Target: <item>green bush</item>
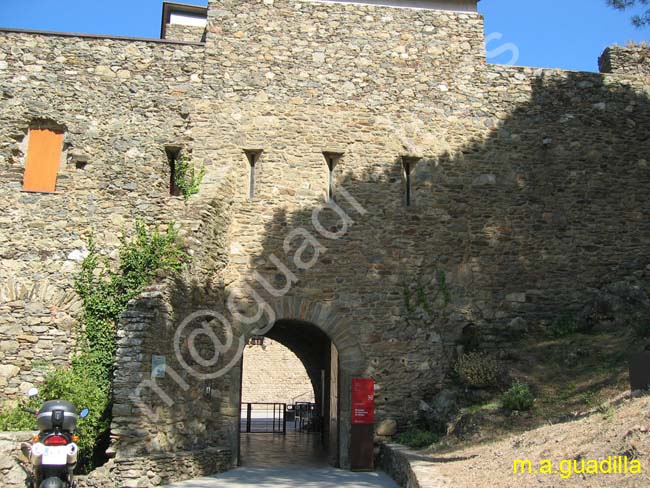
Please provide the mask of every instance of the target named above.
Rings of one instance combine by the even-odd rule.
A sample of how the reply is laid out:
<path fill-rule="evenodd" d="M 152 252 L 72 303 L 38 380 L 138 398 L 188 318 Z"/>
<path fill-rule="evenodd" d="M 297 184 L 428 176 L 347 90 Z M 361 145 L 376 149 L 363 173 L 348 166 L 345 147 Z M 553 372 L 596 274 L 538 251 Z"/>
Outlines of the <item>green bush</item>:
<path fill-rule="evenodd" d="M 553 322 L 551 326 L 551 333 L 554 337 L 559 338 L 569 336 L 575 334 L 579 329 L 578 323 L 573 315 L 569 313 L 564 313 Z"/>
<path fill-rule="evenodd" d="M 78 444 L 80 451 L 79 468 L 83 470 L 92 466 L 92 459 L 96 441 L 108 428 L 108 418 L 106 411 L 109 405 L 108 384 L 101 385 L 89 375 L 81 373 L 76 369 L 68 369 L 60 368 L 52 371 L 47 375 L 37 397 L 28 399 L 15 408 L 4 412 L 0 414 L 0 430 L 16 431 L 25 430 L 37 430 L 36 419 L 33 414 L 22 411 L 21 408 L 28 408 L 37 411 L 45 401 L 63 399 L 72 403 L 80 411 L 84 408 L 89 408 L 89 415 L 84 419 L 78 419 L 77 431 L 81 438 Z"/>
<path fill-rule="evenodd" d="M 150 230 L 141 222 L 136 222 L 134 235 L 130 240 L 123 236 L 119 250 L 119 265 L 117 269 L 112 269 L 109 262 L 99 255 L 93 237 L 88 240 L 89 255 L 83 261 L 81 270 L 75 281 L 75 289 L 83 302 L 83 313 L 79 331 L 80 353 L 73 361 L 74 367 L 89 373 L 102 383 L 111 381 L 112 377 L 116 350 L 115 325 L 130 300 L 137 296 L 145 286 L 152 282 L 159 271 L 179 271 L 188 257 L 178 244 L 178 233 L 170 223 L 165 234 L 156 229 Z"/>
<path fill-rule="evenodd" d="M 410 285 L 405 283 L 403 286 L 403 293 L 404 303 L 407 314 L 407 321 L 410 315 L 416 314 L 419 307 L 428 319 L 433 319 L 435 314 L 434 309 L 443 309 L 448 306 L 451 300 L 451 294 L 448 287 L 446 273 L 442 270 L 438 270 L 435 274 L 436 286 L 431 285 L 424 286 L 419 280 Z"/>
<path fill-rule="evenodd" d="M 77 429 L 80 436 L 79 446 L 81 455 L 80 464 L 84 466 L 91 466 L 95 448 L 98 440 L 106 432 L 110 425 L 110 412 L 106 411 L 110 408 L 110 384 L 98 382 L 89 372 L 80 371 L 78 367 L 68 369 L 60 368 L 50 373 L 46 378 L 40 394 L 41 400 L 64 399 L 74 404 L 78 411 L 88 407 L 89 413 L 87 417 L 78 421 Z"/>
<path fill-rule="evenodd" d="M 510 388 L 502 395 L 502 403 L 503 407 L 509 410 L 524 411 L 530 410 L 534 404 L 534 398 L 527 384 L 518 382 L 514 382 Z"/>
<path fill-rule="evenodd" d="M 36 429 L 36 420 L 33 414 L 22 411 L 21 408 L 28 408 L 36 411 L 40 406 L 43 400 L 31 398 L 23 401 L 15 408 L 4 411 L 0 413 L 0 431 L 28 431 Z"/>
<path fill-rule="evenodd" d="M 416 429 L 412 429 L 399 435 L 397 439 L 398 443 L 414 448 L 421 448 L 430 446 L 430 445 L 439 441 L 439 436 L 433 432 Z"/>
<path fill-rule="evenodd" d="M 470 352 L 461 356 L 456 363 L 454 369 L 463 383 L 468 386 L 473 387 L 488 387 L 495 386 L 498 382 L 499 367 L 497 361 L 493 358 L 485 354 L 477 352 Z"/>
<path fill-rule="evenodd" d="M 184 154 L 175 162 L 174 182 L 186 201 L 191 196 L 198 193 L 200 185 L 205 175 L 205 168 L 201 167 L 198 171 L 190 159 L 188 155 Z"/>
<path fill-rule="evenodd" d="M 641 339 L 645 339 L 650 338 L 650 320 L 643 320 L 635 322 L 633 328 L 636 336 Z"/>

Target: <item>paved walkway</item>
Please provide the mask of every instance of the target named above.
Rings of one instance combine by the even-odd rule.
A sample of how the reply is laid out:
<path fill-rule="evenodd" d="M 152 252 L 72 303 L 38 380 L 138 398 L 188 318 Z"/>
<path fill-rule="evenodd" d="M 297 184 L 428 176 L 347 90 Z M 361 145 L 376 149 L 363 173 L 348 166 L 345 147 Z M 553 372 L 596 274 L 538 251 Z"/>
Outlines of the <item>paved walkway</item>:
<path fill-rule="evenodd" d="M 241 465 L 245 467 L 300 467 L 323 468 L 328 466 L 327 454 L 322 446 L 320 434 L 294 433 L 287 433 L 286 435 L 276 434 L 242 434 L 240 438 L 240 447 Z"/>
<path fill-rule="evenodd" d="M 270 434 L 241 434 L 241 449 L 242 467 L 217 475 L 169 485 L 167 488 L 249 488 L 253 486 L 265 488 L 398 488 L 391 478 L 380 472 L 351 472 L 328 467 L 326 454 L 320 446 L 320 436 L 316 434 L 288 434 L 286 436 Z"/>
<path fill-rule="evenodd" d="M 241 467 L 226 473 L 170 485 L 166 488 L 245 488 L 254 486 L 262 488 L 375 488 L 398 488 L 392 479 L 385 474 L 380 472 L 362 473 L 352 472 L 331 468 L 287 467 L 265 468 Z"/>

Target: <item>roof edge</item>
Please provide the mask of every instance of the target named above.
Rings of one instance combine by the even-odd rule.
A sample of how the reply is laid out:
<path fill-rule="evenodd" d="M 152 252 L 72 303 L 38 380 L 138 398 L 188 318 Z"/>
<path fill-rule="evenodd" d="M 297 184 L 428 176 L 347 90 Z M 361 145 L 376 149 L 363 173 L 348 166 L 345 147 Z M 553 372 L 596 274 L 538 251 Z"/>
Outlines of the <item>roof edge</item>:
<path fill-rule="evenodd" d="M 0 33 L 7 33 L 30 34 L 48 36 L 70 37 L 74 37 L 99 40 L 114 40 L 140 42 L 147 42 L 160 44 L 179 45 L 187 45 L 204 47 L 206 43 L 200 42 L 195 42 L 161 39 L 111 35 L 81 33 L 61 32 L 42 30 L 36 30 L 15 28 L 3 27 L 0 26 Z"/>

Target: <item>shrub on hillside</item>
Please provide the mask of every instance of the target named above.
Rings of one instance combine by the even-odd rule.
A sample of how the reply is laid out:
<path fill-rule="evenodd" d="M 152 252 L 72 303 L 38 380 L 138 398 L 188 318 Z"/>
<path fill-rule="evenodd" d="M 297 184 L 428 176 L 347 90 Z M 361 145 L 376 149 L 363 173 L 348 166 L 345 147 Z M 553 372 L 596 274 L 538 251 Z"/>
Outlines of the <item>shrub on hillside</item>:
<path fill-rule="evenodd" d="M 510 388 L 502 395 L 502 403 L 503 407 L 509 410 L 524 411 L 530 410 L 534 404 L 534 398 L 527 384 L 518 382 L 514 382 Z"/>
<path fill-rule="evenodd" d="M 568 313 L 564 313 L 553 322 L 551 326 L 551 333 L 554 337 L 559 338 L 569 336 L 574 334 L 579 331 L 579 326 L 577 320 L 573 315 Z"/>
<path fill-rule="evenodd" d="M 645 339 L 650 338 L 650 320 L 640 320 L 635 322 L 633 328 L 636 336 L 641 339 Z"/>
<path fill-rule="evenodd" d="M 499 367 L 497 361 L 492 357 L 482 353 L 476 352 L 471 352 L 460 356 L 454 367 L 455 372 L 457 373 L 460 379 L 465 385 L 478 388 L 495 386 L 498 382 Z"/>
<path fill-rule="evenodd" d="M 438 441 L 439 439 L 438 435 L 432 432 L 418 429 L 412 429 L 399 435 L 398 440 L 397 438 L 398 443 L 414 448 L 424 448 Z"/>

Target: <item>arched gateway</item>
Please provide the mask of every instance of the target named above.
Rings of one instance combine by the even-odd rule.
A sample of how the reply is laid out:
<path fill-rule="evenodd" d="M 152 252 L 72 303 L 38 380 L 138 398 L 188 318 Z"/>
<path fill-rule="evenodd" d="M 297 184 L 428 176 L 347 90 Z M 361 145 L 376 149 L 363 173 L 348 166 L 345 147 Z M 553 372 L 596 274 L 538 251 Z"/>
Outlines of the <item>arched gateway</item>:
<path fill-rule="evenodd" d="M 111 430 L 115 458 L 111 468 L 115 479 L 144 483 L 152 472 L 165 481 L 189 478 L 230 469 L 238 463 L 241 388 L 242 348 L 251 334 L 238 335 L 236 331 L 244 329 L 234 322 L 230 331 L 216 317 L 224 317 L 210 307 L 216 297 L 207 298 L 177 282 L 172 286 L 163 286 L 142 294 L 123 315 L 118 331 L 119 343 L 114 392 L 113 419 Z M 286 296 L 268 303 L 275 315 L 275 321 L 265 335 L 284 344 L 298 356 L 309 371 L 325 370 L 325 391 L 318 391 L 327 432 L 326 442 L 330 463 L 349 469 L 350 407 L 351 377 L 364 374 L 365 360 L 359 341 L 358 325 L 345 321 L 333 306 L 299 298 Z"/>
<path fill-rule="evenodd" d="M 358 327 L 341 319 L 335 307 L 309 300 L 292 297 L 284 297 L 268 303 L 276 319 L 274 325 L 263 335 L 281 343 L 292 351 L 303 363 L 314 388 L 317 410 L 324 420 L 323 431 L 325 444 L 331 464 L 349 469 L 349 447 L 351 412 L 350 407 L 351 378 L 362 374 L 364 367 L 363 353 L 358 341 Z"/>

